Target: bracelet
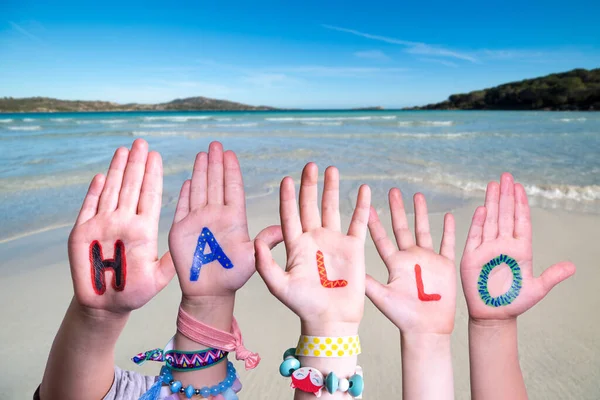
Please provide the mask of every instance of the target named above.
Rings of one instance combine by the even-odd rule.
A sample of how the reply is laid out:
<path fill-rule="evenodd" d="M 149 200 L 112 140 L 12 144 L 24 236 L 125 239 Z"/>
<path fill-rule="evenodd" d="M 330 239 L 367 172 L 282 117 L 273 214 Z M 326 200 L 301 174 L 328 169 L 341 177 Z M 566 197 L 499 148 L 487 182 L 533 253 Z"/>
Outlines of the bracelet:
<path fill-rule="evenodd" d="M 260 361 L 260 356 L 247 350 L 244 346 L 240 330 L 236 320 L 233 317 L 231 332 L 222 331 L 209 326 L 195 319 L 180 307 L 177 320 L 177 330 L 186 337 L 195 342 L 205 346 L 229 352 L 235 351 L 237 360 L 244 360 L 246 370 L 252 369 L 256 367 Z"/>
<path fill-rule="evenodd" d="M 190 399 L 195 395 L 204 398 L 215 397 L 221 395 L 228 400 L 237 400 L 237 395 L 235 394 L 241 390 L 241 384 L 237 376 L 236 370 L 231 362 L 228 362 L 227 371 L 227 377 L 221 382 L 210 387 L 204 387 L 200 389 L 194 388 L 191 384 L 184 388 L 181 381 L 174 380 L 170 368 L 166 365 L 161 368 L 159 380 L 163 386 L 169 386 L 171 393 L 176 394 L 178 393 L 185 394 L 186 398 Z"/>
<path fill-rule="evenodd" d="M 195 352 L 179 351 L 173 349 L 174 337 L 165 346 L 164 350 L 159 348 L 140 353 L 133 357 L 132 361 L 138 365 L 142 365 L 146 361 L 166 362 L 166 365 L 173 370 L 182 372 L 200 370 L 210 367 L 219 363 L 227 358 L 228 352 L 218 349 L 211 348 Z"/>
<path fill-rule="evenodd" d="M 309 393 L 313 393 L 316 397 L 320 397 L 324 387 L 330 395 L 337 391 L 346 392 L 354 398 L 361 399 L 364 388 L 363 372 L 361 367 L 357 366 L 353 375 L 349 379 L 344 378 L 340 379 L 331 371 L 325 378 L 321 372 L 311 367 L 302 367 L 299 360 L 294 356 L 296 349 L 290 348 L 283 355 L 284 360 L 281 364 L 279 370 L 280 374 L 285 377 L 291 377 L 291 388 Z"/>
<path fill-rule="evenodd" d="M 295 352 L 295 356 L 329 357 L 343 357 L 357 355 L 361 354 L 361 347 L 359 337 L 358 335 L 341 337 L 323 337 L 302 335 L 299 339 Z"/>

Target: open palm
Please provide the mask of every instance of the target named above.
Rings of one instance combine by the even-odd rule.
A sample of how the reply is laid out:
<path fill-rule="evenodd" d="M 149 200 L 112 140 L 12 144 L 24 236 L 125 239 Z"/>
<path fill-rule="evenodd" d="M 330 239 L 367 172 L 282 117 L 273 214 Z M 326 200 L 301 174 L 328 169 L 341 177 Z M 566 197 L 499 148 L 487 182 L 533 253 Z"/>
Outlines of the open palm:
<path fill-rule="evenodd" d="M 442 242 L 439 254 L 434 251 L 429 226 L 427 207 L 424 196 L 418 192 L 414 198 L 416 242 L 409 228 L 401 192 L 397 189 L 392 189 L 389 194 L 389 198 L 393 229 L 397 246 L 389 238 L 375 210 L 371 210 L 369 229 L 375 245 L 389 272 L 388 285 L 384 285 L 367 275 L 366 293 L 376 306 L 404 333 L 429 333 L 444 334 L 452 332 L 454 325 L 456 290 L 456 273 L 454 265 L 454 251 L 455 235 L 454 219 L 450 213 L 445 216 Z M 419 283 L 424 284 L 420 292 L 418 287 Z"/>
<path fill-rule="evenodd" d="M 89 308 L 120 313 L 140 308 L 164 288 L 174 275 L 174 269 L 168 252 L 159 261 L 157 254 L 158 223 L 161 206 L 162 186 L 162 163 L 160 155 L 155 152 L 148 153 L 148 144 L 140 138 L 133 143 L 131 151 L 126 148 L 120 148 L 115 152 L 106 178 L 100 174 L 93 179 L 69 239 L 69 257 L 76 298 L 81 305 Z M 119 239 L 123 243 L 125 251 L 123 266 L 123 281 L 121 287 L 115 289 L 112 284 L 116 271 L 107 268 L 103 273 L 105 284 L 101 295 L 94 283 L 94 268 L 91 264 L 90 247 L 95 240 L 101 245 L 104 259 L 112 259 L 116 243 Z"/>
<path fill-rule="evenodd" d="M 502 175 L 500 185 L 496 182 L 490 182 L 486 192 L 485 207 L 478 207 L 474 214 L 461 263 L 461 279 L 471 318 L 478 319 L 507 319 L 516 317 L 535 305 L 556 285 L 574 274 L 575 266 L 569 262 L 558 263 L 545 270 L 540 277 L 533 277 L 532 242 L 532 232 L 530 211 L 526 194 L 522 184 L 515 184 L 511 175 L 507 173 Z M 482 270 L 486 264 L 493 260 L 499 260 L 493 262 L 489 277 L 485 279 L 486 272 Z"/>
<path fill-rule="evenodd" d="M 282 181 L 280 191 L 280 215 L 287 255 L 287 262 L 285 272 L 276 264 L 264 242 L 256 241 L 257 268 L 272 294 L 300 317 L 303 322 L 317 324 L 322 322 L 356 324 L 360 323 L 364 308 L 364 247 L 370 202 L 370 190 L 365 184 L 360 188 L 356 206 L 347 235 L 342 233 L 339 209 L 339 172 L 332 166 L 326 170 L 322 202 L 323 218 L 319 217 L 317 184 L 318 178 L 318 169 L 314 163 L 308 163 L 304 169 L 302 176 L 300 194 L 300 213 L 298 214 L 294 185 L 291 178 L 287 177 Z M 323 274 L 319 274 L 319 265 L 323 268 Z"/>
<path fill-rule="evenodd" d="M 186 298 L 191 299 L 201 296 L 220 296 L 233 293 L 244 285 L 255 271 L 254 246 L 248 232 L 245 203 L 245 197 L 241 171 L 236 155 L 231 151 L 224 152 L 221 144 L 217 142 L 210 143 L 209 153 L 202 152 L 197 155 L 191 180 L 187 180 L 182 187 L 169 237 L 169 245 L 183 294 Z M 197 245 L 204 228 L 208 228 L 230 262 L 225 269 L 219 258 L 200 267 L 198 280 L 191 280 L 191 270 Z M 271 226 L 257 235 L 272 247 L 281 241 L 281 229 L 277 226 Z M 206 245 L 205 253 L 210 253 Z"/>

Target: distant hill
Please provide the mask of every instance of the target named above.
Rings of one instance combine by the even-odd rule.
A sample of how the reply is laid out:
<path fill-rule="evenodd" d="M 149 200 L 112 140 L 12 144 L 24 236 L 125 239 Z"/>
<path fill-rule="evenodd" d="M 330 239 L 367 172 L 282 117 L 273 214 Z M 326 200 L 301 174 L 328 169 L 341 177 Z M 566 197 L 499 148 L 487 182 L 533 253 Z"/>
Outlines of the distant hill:
<path fill-rule="evenodd" d="M 177 99 L 167 103 L 153 104 L 123 104 L 101 101 L 81 101 L 61 100 L 52 98 L 42 97 L 19 98 L 5 97 L 0 99 L 0 112 L 78 112 L 101 111 L 158 111 L 167 110 L 190 111 L 217 111 L 260 110 L 275 110 L 275 108 L 264 106 L 252 106 L 224 100 L 220 100 L 203 97 L 193 97 L 182 99 Z"/>
<path fill-rule="evenodd" d="M 561 110 L 600 111 L 600 68 L 591 70 L 577 69 L 568 72 L 548 75 L 543 77 L 504 84 L 495 87 L 463 94 L 455 94 L 450 96 L 447 101 L 408 109 L 423 110 Z"/>

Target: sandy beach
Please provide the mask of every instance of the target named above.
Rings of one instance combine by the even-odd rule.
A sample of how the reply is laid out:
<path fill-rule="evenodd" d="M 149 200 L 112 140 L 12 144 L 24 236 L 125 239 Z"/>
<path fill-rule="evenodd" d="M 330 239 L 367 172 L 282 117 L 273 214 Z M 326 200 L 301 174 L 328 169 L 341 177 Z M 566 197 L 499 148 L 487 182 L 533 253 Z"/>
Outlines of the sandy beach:
<path fill-rule="evenodd" d="M 600 216 L 539 209 L 533 209 L 535 275 L 554 262 L 571 259 L 578 267 L 576 275 L 559 286 L 542 302 L 519 319 L 519 343 L 521 363 L 529 393 L 530 399 L 597 399 L 600 392 L 600 328 L 598 287 L 600 276 L 597 261 L 600 257 L 597 239 Z M 0 243 L 0 301 L 3 306 L 0 333 L 0 349 L 6 360 L 0 364 L 0 398 L 30 399 L 41 379 L 50 346 L 72 295 L 72 287 L 67 257 L 66 241 L 70 228 L 60 228 Z M 295 344 L 299 331 L 299 320 L 269 293 L 257 273 L 238 293 L 235 313 L 244 334 L 244 341 L 250 349 L 260 353 L 263 361 L 255 371 L 247 372 L 239 368 L 244 388 L 240 396 L 247 399 L 284 399 L 293 397 L 288 381 L 278 375 L 277 370 L 283 350 Z M 367 301 L 360 333 L 364 351 L 358 361 L 365 371 L 366 381 L 365 399 L 396 399 L 401 397 L 401 377 L 399 335 L 394 326 Z M 168 287 L 142 309 L 133 313 L 117 345 L 116 362 L 120 367 L 150 374 L 156 373 L 160 366 L 149 363 L 137 368 L 129 358 L 139 352 L 164 345 L 174 333 L 176 312 L 180 294 L 178 282 L 175 278 Z M 456 399 L 469 399 L 469 382 L 467 328 L 468 315 L 462 292 L 459 288 L 455 328 L 453 336 L 453 352 Z M 273 195 L 269 200 L 249 204 L 248 215 L 251 234 L 255 234 L 261 227 L 278 222 L 276 200 Z M 454 210 L 457 222 L 457 256 L 460 255 L 475 204 Z M 367 238 L 367 271 L 381 280 L 385 280 L 386 271 L 369 237 Z M 171 214 L 165 209 L 160 231 L 159 250 L 165 251 Z M 439 244 L 442 214 L 435 214 L 430 217 L 434 240 Z M 283 266 L 285 254 L 282 246 L 275 251 L 276 260 Z M 383 213 L 382 219 L 389 222 L 389 213 Z M 343 222 L 349 223 L 348 209 Z"/>

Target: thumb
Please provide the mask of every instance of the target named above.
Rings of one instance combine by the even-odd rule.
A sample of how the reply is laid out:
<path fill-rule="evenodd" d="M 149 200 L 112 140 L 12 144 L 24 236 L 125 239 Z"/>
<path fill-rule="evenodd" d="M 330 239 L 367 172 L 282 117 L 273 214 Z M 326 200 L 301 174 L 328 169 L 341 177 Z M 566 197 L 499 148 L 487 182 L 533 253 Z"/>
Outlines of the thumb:
<path fill-rule="evenodd" d="M 263 229 L 261 232 L 259 232 L 254 240 L 260 240 L 264 242 L 270 249 L 272 249 L 277 245 L 283 241 L 283 237 L 282 230 L 280 225 L 273 225 Z"/>
<path fill-rule="evenodd" d="M 279 299 L 287 285 L 287 277 L 284 271 L 280 268 L 272 257 L 271 253 L 267 244 L 257 237 L 257 238 L 254 242 L 255 249 L 256 269 L 272 294 Z"/>
<path fill-rule="evenodd" d="M 553 287 L 571 276 L 575 273 L 576 268 L 574 264 L 570 262 L 562 262 L 555 264 L 545 270 L 537 280 L 542 288 L 543 297 L 547 295 Z"/>
<path fill-rule="evenodd" d="M 169 250 L 160 258 L 158 266 L 158 272 L 157 270 L 158 275 L 157 279 L 160 287 L 163 288 L 170 282 L 176 273 L 173 261 Z"/>
<path fill-rule="evenodd" d="M 381 309 L 381 307 L 387 295 L 387 290 L 386 286 L 382 284 L 367 273 L 365 284 L 366 294 L 367 296 L 377 308 Z"/>

